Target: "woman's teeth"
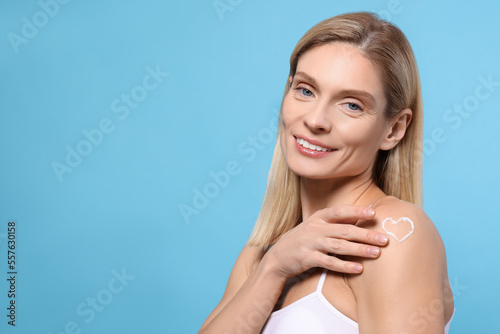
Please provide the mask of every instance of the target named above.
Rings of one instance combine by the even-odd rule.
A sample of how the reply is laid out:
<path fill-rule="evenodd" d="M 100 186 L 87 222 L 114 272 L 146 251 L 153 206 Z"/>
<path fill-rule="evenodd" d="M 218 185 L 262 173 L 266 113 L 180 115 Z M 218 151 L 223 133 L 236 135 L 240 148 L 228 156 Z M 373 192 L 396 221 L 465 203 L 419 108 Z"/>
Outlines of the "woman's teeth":
<path fill-rule="evenodd" d="M 327 149 L 320 146 L 315 145 L 310 143 L 305 140 L 300 138 L 296 138 L 297 143 L 302 146 L 311 150 L 322 151 L 322 152 L 333 151 L 333 149 Z"/>

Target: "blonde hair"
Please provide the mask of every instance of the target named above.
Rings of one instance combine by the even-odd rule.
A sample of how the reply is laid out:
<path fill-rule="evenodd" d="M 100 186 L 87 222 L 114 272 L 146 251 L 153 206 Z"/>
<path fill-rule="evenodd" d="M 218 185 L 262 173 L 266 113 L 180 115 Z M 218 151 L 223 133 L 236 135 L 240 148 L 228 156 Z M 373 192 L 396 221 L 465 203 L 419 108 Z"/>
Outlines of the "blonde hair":
<path fill-rule="evenodd" d="M 422 188 L 421 184 L 423 115 L 420 82 L 417 64 L 410 44 L 399 28 L 371 13 L 361 12 L 340 15 L 323 21 L 315 25 L 300 39 L 291 55 L 289 76 L 294 77 L 300 57 L 310 49 L 321 45 L 336 42 L 348 43 L 357 47 L 364 56 L 371 60 L 379 72 L 387 102 L 384 116 L 389 119 L 398 114 L 401 110 L 408 108 L 412 110 L 412 118 L 405 135 L 395 147 L 387 151 L 379 150 L 373 171 L 373 180 L 386 194 L 422 206 Z M 300 177 L 289 169 L 282 154 L 279 140 L 282 110 L 280 110 L 280 121 L 278 125 L 278 133 L 262 207 L 253 231 L 248 242 L 249 245 L 268 247 L 276 242 L 283 234 L 297 225 L 302 219 L 299 182 Z M 290 89 L 288 80 L 283 94 L 283 100 Z"/>

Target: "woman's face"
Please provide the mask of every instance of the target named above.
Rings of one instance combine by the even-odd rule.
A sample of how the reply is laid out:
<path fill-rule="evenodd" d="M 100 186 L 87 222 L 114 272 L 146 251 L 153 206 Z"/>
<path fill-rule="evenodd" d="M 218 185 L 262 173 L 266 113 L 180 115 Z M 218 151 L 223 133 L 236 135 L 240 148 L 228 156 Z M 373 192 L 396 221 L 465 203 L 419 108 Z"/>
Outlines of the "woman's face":
<path fill-rule="evenodd" d="M 290 169 L 300 176 L 315 179 L 327 179 L 360 175 L 368 172 L 371 177 L 371 169 L 374 164 L 378 150 L 382 148 L 389 129 L 389 124 L 383 115 L 386 101 L 379 75 L 369 59 L 363 56 L 356 47 L 345 43 L 333 43 L 319 46 L 309 50 L 298 60 L 297 70 L 288 93 L 285 97 L 282 108 L 282 124 L 280 143 L 284 157 Z"/>

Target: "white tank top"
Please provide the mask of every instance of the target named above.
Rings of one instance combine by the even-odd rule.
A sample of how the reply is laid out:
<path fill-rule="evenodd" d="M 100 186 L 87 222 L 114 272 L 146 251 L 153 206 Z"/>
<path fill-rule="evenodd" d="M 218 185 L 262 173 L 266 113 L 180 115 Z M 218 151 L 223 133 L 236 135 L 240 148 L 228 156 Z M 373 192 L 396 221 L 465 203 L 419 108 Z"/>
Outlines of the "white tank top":
<path fill-rule="evenodd" d="M 322 289 L 327 272 L 325 268 L 320 278 L 316 291 L 277 311 L 273 312 L 262 330 L 261 334 L 320 334 L 359 334 L 358 325 L 357 323 L 340 312 L 332 305 L 327 300 L 322 293 Z M 444 328 L 444 334 L 448 334 L 452 317 Z"/>

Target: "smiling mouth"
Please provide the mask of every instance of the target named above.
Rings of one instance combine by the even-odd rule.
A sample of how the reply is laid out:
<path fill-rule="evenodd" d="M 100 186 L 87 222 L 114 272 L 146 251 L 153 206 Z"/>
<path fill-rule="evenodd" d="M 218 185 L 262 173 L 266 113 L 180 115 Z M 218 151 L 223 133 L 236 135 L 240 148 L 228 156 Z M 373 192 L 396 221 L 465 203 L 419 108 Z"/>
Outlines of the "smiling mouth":
<path fill-rule="evenodd" d="M 334 151 L 337 149 L 329 149 L 322 147 L 321 146 L 312 144 L 305 140 L 301 138 L 297 138 L 296 136 L 296 142 L 303 147 L 308 149 L 317 151 L 322 152 L 327 152 Z"/>

